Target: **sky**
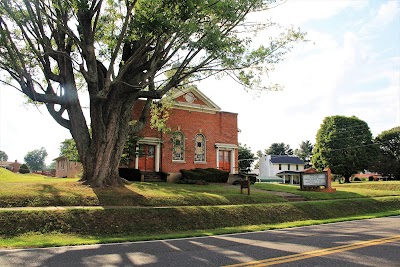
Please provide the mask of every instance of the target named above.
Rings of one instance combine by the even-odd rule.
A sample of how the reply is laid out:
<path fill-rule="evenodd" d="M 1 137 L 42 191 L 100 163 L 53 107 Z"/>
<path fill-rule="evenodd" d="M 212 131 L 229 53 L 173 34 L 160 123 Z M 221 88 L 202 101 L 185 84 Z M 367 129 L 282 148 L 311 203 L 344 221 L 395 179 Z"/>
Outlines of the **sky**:
<path fill-rule="evenodd" d="M 239 142 L 251 148 L 253 152 L 266 149 L 273 143 L 285 142 L 293 149 L 299 148 L 299 144 L 303 141 L 309 140 L 314 144 L 316 134 L 324 118 L 336 115 L 355 116 L 367 123 L 374 137 L 383 131 L 400 125 L 400 0 L 348 0 L 290 0 L 264 14 L 258 18 L 270 18 L 283 26 L 294 25 L 307 33 L 308 42 L 297 44 L 272 73 L 265 77 L 266 83 L 278 83 L 283 87 L 283 91 L 257 93 L 251 91 L 247 92 L 238 84 L 227 78 L 218 80 L 210 78 L 198 84 L 198 88 L 224 111 L 238 113 Z M 69 131 L 56 123 L 44 107 L 26 106 L 24 96 L 14 89 L 1 85 L 0 90 L 0 150 L 5 151 L 11 161 L 17 160 L 22 163 L 27 152 L 44 147 L 48 153 L 46 160 L 48 164 L 59 155 L 59 148 L 62 141 L 71 137 Z M 261 34 L 253 41 L 262 43 L 268 36 Z"/>

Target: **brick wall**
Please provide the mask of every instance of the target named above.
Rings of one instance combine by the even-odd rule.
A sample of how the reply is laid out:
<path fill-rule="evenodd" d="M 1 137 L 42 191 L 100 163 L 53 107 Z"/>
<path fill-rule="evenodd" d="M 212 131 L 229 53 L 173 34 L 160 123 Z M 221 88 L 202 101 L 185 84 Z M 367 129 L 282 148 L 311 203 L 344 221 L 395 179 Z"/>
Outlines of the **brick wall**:
<path fill-rule="evenodd" d="M 238 137 L 237 114 L 226 112 L 218 112 L 214 113 L 197 111 L 193 111 L 174 108 L 169 111 L 170 115 L 166 125 L 173 131 L 179 131 L 183 133 L 185 137 L 185 162 L 172 162 L 172 145 L 171 134 L 160 133 L 150 128 L 150 124 L 148 121 L 144 130 L 139 133 L 140 136 L 147 137 L 157 137 L 162 139 L 161 154 L 161 171 L 172 173 L 179 173 L 179 169 L 206 168 L 217 168 L 217 150 L 214 144 L 219 143 L 238 145 Z M 206 163 L 194 163 L 194 152 L 195 148 L 194 137 L 201 132 L 206 138 Z M 133 118 L 138 119 L 145 101 L 142 101 L 135 105 L 133 112 Z M 237 164 L 237 148 L 235 151 L 235 167 Z"/>

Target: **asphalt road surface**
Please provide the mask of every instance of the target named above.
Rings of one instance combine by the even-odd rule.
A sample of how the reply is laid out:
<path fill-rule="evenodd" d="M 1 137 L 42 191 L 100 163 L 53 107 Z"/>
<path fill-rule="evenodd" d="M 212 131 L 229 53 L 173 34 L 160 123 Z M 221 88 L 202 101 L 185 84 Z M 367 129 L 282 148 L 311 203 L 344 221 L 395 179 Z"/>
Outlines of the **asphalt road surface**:
<path fill-rule="evenodd" d="M 192 267 L 199 266 L 303 266 L 336 266 L 341 267 L 352 266 L 377 266 L 381 267 L 400 266 L 400 216 L 314 226 L 268 231 L 207 237 L 130 243 L 37 249 L 0 250 L 0 267 L 13 266 L 97 266 L 188 266 Z"/>

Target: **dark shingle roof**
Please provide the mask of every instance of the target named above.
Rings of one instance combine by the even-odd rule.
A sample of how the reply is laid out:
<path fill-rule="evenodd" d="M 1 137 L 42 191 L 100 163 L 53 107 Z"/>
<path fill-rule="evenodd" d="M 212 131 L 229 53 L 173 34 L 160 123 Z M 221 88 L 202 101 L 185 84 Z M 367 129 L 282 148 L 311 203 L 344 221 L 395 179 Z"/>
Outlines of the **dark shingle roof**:
<path fill-rule="evenodd" d="M 296 156 L 289 156 L 283 155 L 285 156 L 277 155 L 272 155 L 271 157 L 271 161 L 272 163 L 283 164 L 305 164 L 303 161 Z"/>

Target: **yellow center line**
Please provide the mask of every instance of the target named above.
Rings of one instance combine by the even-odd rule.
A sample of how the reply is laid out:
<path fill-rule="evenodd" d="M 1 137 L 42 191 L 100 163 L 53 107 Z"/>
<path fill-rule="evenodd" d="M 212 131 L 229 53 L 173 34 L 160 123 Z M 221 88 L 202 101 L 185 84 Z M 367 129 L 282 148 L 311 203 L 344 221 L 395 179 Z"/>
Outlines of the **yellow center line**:
<path fill-rule="evenodd" d="M 301 253 L 262 260 L 230 265 L 224 266 L 227 267 L 261 267 L 274 265 L 284 263 L 296 261 L 304 259 L 323 256 L 327 255 L 356 249 L 365 247 L 372 246 L 393 242 L 400 241 L 400 235 L 383 238 L 366 241 L 363 241 L 341 246 L 324 249 L 322 249 Z"/>

